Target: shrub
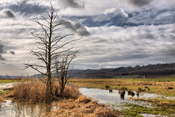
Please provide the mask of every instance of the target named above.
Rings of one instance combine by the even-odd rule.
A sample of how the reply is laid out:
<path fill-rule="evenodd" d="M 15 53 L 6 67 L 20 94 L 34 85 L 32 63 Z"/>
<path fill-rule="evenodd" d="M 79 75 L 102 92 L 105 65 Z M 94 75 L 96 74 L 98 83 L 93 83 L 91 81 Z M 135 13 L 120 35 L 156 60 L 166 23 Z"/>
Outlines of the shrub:
<path fill-rule="evenodd" d="M 46 84 L 40 81 L 30 81 L 26 82 L 22 82 L 15 85 L 12 92 L 11 93 L 9 97 L 14 97 L 16 99 L 21 99 L 32 102 L 44 102 L 46 98 Z M 73 87 L 66 86 L 63 94 L 63 98 L 72 98 L 77 99 L 80 94 L 79 90 L 77 88 Z M 60 95 L 60 91 L 59 93 L 60 89 L 59 91 L 60 88 L 58 83 L 54 83 L 53 86 L 52 94 L 53 94 L 52 96 L 53 100 L 58 98 Z"/>

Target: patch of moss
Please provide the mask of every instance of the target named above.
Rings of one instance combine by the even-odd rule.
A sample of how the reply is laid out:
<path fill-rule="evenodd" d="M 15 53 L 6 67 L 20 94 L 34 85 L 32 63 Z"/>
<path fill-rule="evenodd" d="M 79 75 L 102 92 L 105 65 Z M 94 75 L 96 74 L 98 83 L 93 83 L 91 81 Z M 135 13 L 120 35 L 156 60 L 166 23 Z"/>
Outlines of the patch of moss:
<path fill-rule="evenodd" d="M 139 114 L 149 114 L 158 115 L 165 116 L 163 115 L 171 116 L 169 115 L 173 116 L 171 115 L 175 116 L 175 108 L 173 105 L 172 107 L 166 106 L 160 106 L 150 107 L 146 107 L 135 105 L 130 104 L 128 105 L 124 105 L 130 108 L 128 109 L 126 109 L 121 112 L 125 115 L 123 116 L 136 117 L 141 117 L 143 116 Z"/>
<path fill-rule="evenodd" d="M 20 81 L 18 80 L 0 80 L 0 84 L 7 83 L 15 83 Z"/>
<path fill-rule="evenodd" d="M 9 93 L 11 90 L 12 89 L 8 90 L 0 91 L 0 96 L 4 94 Z"/>

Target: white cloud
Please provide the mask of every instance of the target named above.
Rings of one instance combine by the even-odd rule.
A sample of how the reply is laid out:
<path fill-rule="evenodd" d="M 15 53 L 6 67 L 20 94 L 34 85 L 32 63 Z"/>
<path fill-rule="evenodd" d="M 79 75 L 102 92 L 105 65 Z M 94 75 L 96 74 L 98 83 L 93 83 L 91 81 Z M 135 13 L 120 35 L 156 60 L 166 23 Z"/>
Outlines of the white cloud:
<path fill-rule="evenodd" d="M 123 10 L 125 9 L 120 8 L 121 13 L 126 17 L 128 18 L 128 14 Z"/>
<path fill-rule="evenodd" d="M 171 19 L 173 9 L 171 6 L 175 5 L 175 0 L 153 0 L 148 4 L 143 5 L 139 6 L 131 4 L 128 0 L 94 0 L 96 1 L 88 0 L 85 1 L 85 7 L 81 9 L 76 9 L 70 5 L 65 8 L 67 9 L 61 9 L 62 7 L 55 3 L 58 1 L 52 0 L 53 4 L 59 14 L 65 15 L 62 17 L 69 18 L 67 15 L 84 16 L 93 16 L 100 15 L 100 17 L 95 18 L 87 17 L 79 19 L 75 22 L 65 19 L 67 25 L 75 34 L 82 35 L 89 33 L 92 35 L 88 37 L 84 37 L 79 41 L 74 44 L 75 48 L 80 51 L 79 55 L 76 60 L 75 58 L 74 65 L 75 68 L 97 68 L 106 67 L 133 66 L 137 64 L 145 64 L 167 62 L 174 62 L 174 52 L 175 48 L 174 44 L 175 36 L 175 24 L 171 21 L 166 18 Z M 0 23 L 1 27 L 0 32 L 1 33 L 0 38 L 1 45 L 4 45 L 0 49 L 7 52 L 0 53 L 0 59 L 4 58 L 6 60 L 0 63 L 0 74 L 4 75 L 7 74 L 12 75 L 31 74 L 37 73 L 32 70 L 22 70 L 24 67 L 23 63 L 32 63 L 37 62 L 36 58 L 29 53 L 28 49 L 36 47 L 36 39 L 32 37 L 31 32 L 37 32 L 39 28 L 34 21 L 36 19 L 41 19 L 40 15 L 42 15 L 46 12 L 42 12 L 43 9 L 49 8 L 50 4 L 47 0 L 28 0 L 24 5 L 19 8 L 19 3 L 23 3 L 23 0 L 1 0 L 0 3 L 1 4 L 0 9 L 0 17 L 4 17 L 13 16 L 14 13 L 15 18 L 1 18 Z M 138 22 L 140 25 L 131 26 L 127 25 L 119 27 L 115 25 L 106 25 L 112 22 L 111 18 L 115 17 L 114 21 L 118 21 L 121 23 L 116 15 L 117 14 L 125 16 L 128 21 L 133 22 Z M 82 21 L 86 19 L 94 21 L 94 25 L 100 20 L 102 25 L 96 26 L 96 27 L 84 25 L 77 21 Z M 167 12 L 160 12 L 160 15 L 157 15 L 157 9 L 162 10 L 167 9 Z M 152 17 L 149 11 L 151 8 L 154 13 L 155 19 L 151 19 Z M 107 15 L 114 12 L 117 13 L 107 19 Z M 167 22 L 169 23 L 162 23 L 154 25 L 156 21 Z M 137 15 L 137 13 L 145 13 L 145 18 L 141 15 Z M 4 12 L 3 9 L 7 9 L 13 14 L 9 14 L 9 12 Z M 30 8 L 40 9 L 35 14 L 35 10 Z M 145 23 L 150 23 L 151 21 L 154 21 L 151 26 Z M 101 16 L 105 12 L 106 17 Z M 104 22 L 106 18 L 108 22 Z M 13 8 L 9 6 L 15 6 Z"/>
<path fill-rule="evenodd" d="M 117 8 L 110 8 L 112 9 L 107 9 L 103 12 L 105 15 L 111 13 L 112 13 L 117 10 L 115 9 Z"/>

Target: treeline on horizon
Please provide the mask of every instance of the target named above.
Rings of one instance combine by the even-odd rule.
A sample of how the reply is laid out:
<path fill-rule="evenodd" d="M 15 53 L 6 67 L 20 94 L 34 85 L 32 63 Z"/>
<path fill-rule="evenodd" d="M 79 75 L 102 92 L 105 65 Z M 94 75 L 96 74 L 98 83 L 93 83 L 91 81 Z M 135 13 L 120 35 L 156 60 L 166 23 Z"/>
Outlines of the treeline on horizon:
<path fill-rule="evenodd" d="M 166 63 L 164 64 L 152 64 L 140 66 L 138 65 L 134 67 L 127 67 L 111 68 L 107 68 L 95 70 L 94 69 L 82 70 L 73 70 L 71 74 L 72 77 L 87 78 L 112 78 L 121 76 L 134 75 L 144 76 L 155 75 L 171 75 L 175 74 L 175 63 Z"/>
<path fill-rule="evenodd" d="M 163 64 L 152 64 L 140 66 L 138 65 L 134 67 L 128 67 L 110 68 L 97 69 L 77 70 L 71 70 L 70 75 L 70 77 L 77 78 L 113 78 L 123 76 L 133 75 L 137 75 L 143 78 L 144 76 L 149 77 L 147 76 L 160 75 L 175 75 L 175 63 L 167 63 Z M 23 76 L 11 76 L 5 75 L 7 76 L 0 76 L 0 79 L 7 78 L 13 78 L 15 79 L 25 77 Z M 34 77 L 36 78 L 41 77 L 39 78 L 44 77 L 41 74 L 36 74 L 32 76 L 27 76 L 32 78 Z"/>

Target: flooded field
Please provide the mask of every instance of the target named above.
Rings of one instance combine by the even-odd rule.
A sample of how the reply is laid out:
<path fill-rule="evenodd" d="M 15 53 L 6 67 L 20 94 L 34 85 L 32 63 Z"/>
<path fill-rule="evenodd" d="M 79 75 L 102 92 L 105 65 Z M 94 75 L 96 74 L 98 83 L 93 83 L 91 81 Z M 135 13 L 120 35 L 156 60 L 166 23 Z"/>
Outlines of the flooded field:
<path fill-rule="evenodd" d="M 157 94 L 145 93 L 141 93 L 138 95 L 137 96 L 135 91 L 134 93 L 136 94 L 132 97 L 130 94 L 129 96 L 127 91 L 125 91 L 125 93 L 124 97 L 121 97 L 120 92 L 119 94 L 119 90 L 113 90 L 110 94 L 109 90 L 100 89 L 92 88 L 79 88 L 80 92 L 88 97 L 90 97 L 95 100 L 98 100 L 99 103 L 104 104 L 114 105 L 117 106 L 127 104 L 134 104 L 142 106 L 151 106 L 151 104 L 147 102 L 141 101 L 135 101 L 131 99 L 135 99 L 137 98 L 146 99 L 151 99 L 149 98 L 153 99 L 157 98 L 166 99 L 175 99 L 175 97 L 170 97 L 162 96 Z"/>
<path fill-rule="evenodd" d="M 5 84 L 0 84 L 0 90 L 7 89 L 7 88 L 11 88 L 17 83 L 3 83 Z"/>
<path fill-rule="evenodd" d="M 58 108 L 54 105 L 54 107 L 52 102 L 52 104 L 38 103 L 33 104 L 29 103 L 20 102 L 16 101 L 17 102 L 12 102 L 11 100 L 7 100 L 3 103 L 0 103 L 0 117 L 38 117 L 47 112 L 53 111 L 54 110 Z"/>
<path fill-rule="evenodd" d="M 121 98 L 121 94 L 119 90 L 113 90 L 111 91 L 103 89 L 93 88 L 79 88 L 80 92 L 88 97 L 90 97 L 94 100 L 96 100 L 101 104 L 106 104 L 110 105 L 110 107 L 120 110 L 125 109 L 125 107 L 121 107 L 121 105 L 132 104 L 141 106 L 146 107 L 150 107 L 155 106 L 148 102 L 142 101 L 134 101 L 133 99 L 141 98 L 146 99 L 153 99 L 157 98 L 162 99 L 175 99 L 175 97 L 171 97 L 163 96 L 157 94 L 145 93 L 140 93 L 138 96 L 137 92 L 133 92 L 134 94 L 133 96 L 129 95 L 128 96 L 128 91 L 125 91 L 124 97 L 123 95 Z M 58 109 L 59 109 L 59 106 L 57 106 L 53 103 L 48 105 L 48 104 L 41 103 L 37 103 L 33 104 L 21 102 L 15 101 L 17 102 L 12 102 L 11 100 L 7 100 L 3 103 L 0 103 L 0 117 L 6 117 L 8 116 L 13 117 L 17 116 L 18 117 L 36 117 L 40 116 L 45 113 L 48 112 Z M 1 89 L 5 88 L 9 87 L 7 88 L 13 87 L 14 84 L 7 84 L 1 86 Z M 147 114 L 146 114 L 142 116 L 147 116 Z M 155 115 L 150 115 L 153 116 Z"/>
<path fill-rule="evenodd" d="M 60 108 L 52 105 L 54 104 L 47 105 L 43 103 L 33 104 L 26 103 L 20 102 L 13 102 L 9 100 L 4 101 L 6 102 L 0 104 L 0 116 L 3 117 L 12 116 L 10 117 L 16 116 L 21 117 L 25 116 L 26 117 L 36 117 L 41 115 L 44 113 L 49 112 L 52 110 L 54 110 Z M 119 104 L 120 105 L 128 103 L 135 104 L 136 104 L 144 106 L 151 106 L 150 104 L 146 102 L 136 101 L 130 100 L 131 96 L 128 95 L 126 91 L 126 93 L 124 99 L 123 98 L 121 99 L 120 95 L 118 91 L 119 90 L 113 90 L 112 94 L 111 92 L 110 94 L 108 90 L 89 88 L 79 88 L 80 92 L 88 97 L 90 97 L 95 100 L 99 100 L 97 101 L 101 104 L 104 104 L 115 105 L 116 108 Z M 159 96 L 155 94 L 140 94 L 140 98 L 143 97 L 151 98 L 154 97 Z M 132 97 L 135 98 L 137 98 L 137 96 Z M 117 108 L 117 109 L 121 109 L 119 108 Z"/>
<path fill-rule="evenodd" d="M 128 105 L 128 103 L 131 104 L 136 104 L 144 106 L 149 106 L 150 104 L 145 102 L 135 101 L 134 101 L 130 98 L 138 98 L 136 95 L 132 97 L 133 96 L 128 95 L 126 91 L 125 94 L 124 98 L 121 98 L 120 93 L 119 95 L 119 90 L 113 90 L 110 94 L 108 90 L 99 89 L 91 88 L 79 88 L 80 92 L 88 97 L 90 97 L 94 99 L 94 100 L 98 100 L 99 102 L 99 103 L 103 104 L 116 105 L 122 105 L 127 103 Z M 141 94 L 140 93 L 139 98 L 143 98 L 143 97 L 148 98 L 158 97 L 158 95 L 156 94 Z"/>

